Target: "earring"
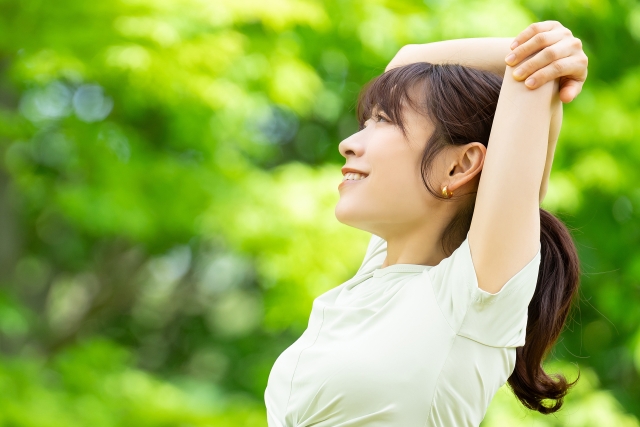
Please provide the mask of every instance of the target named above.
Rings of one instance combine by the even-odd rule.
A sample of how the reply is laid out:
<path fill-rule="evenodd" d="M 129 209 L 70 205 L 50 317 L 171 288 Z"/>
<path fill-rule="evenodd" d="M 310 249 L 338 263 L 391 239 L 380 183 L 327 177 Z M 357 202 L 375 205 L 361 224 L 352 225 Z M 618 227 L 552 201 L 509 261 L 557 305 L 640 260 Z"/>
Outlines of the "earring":
<path fill-rule="evenodd" d="M 453 192 L 448 192 L 447 187 L 448 186 L 445 186 L 442 191 L 443 196 L 447 198 L 449 198 L 453 196 Z"/>

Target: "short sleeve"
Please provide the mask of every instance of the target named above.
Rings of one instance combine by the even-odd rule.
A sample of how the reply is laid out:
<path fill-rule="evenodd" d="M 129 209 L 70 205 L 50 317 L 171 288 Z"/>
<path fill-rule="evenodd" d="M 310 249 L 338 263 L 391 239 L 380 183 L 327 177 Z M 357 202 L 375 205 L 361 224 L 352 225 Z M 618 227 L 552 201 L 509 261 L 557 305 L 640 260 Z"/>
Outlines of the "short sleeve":
<path fill-rule="evenodd" d="M 380 267 L 386 258 L 387 242 L 382 238 L 372 233 L 362 264 L 356 274 L 356 275 L 367 274 Z"/>
<path fill-rule="evenodd" d="M 498 347 L 519 347 L 525 344 L 528 307 L 535 291 L 541 259 L 541 245 L 536 254 L 524 267 L 508 280 L 498 293 L 492 294 L 479 288 L 476 274 L 471 255 L 467 232 L 467 237 L 455 251 L 428 272 L 437 303 L 450 326 L 457 334 L 489 346 Z"/>

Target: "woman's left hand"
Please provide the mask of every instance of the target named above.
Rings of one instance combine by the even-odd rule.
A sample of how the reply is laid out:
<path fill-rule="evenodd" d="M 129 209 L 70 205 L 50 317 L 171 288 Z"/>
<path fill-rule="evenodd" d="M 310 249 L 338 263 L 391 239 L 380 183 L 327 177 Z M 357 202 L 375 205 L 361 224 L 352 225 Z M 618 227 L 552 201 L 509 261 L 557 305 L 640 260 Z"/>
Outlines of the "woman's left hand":
<path fill-rule="evenodd" d="M 535 89 L 556 78 L 560 78 L 560 100 L 565 103 L 571 102 L 581 91 L 587 76 L 588 59 L 582 48 L 581 40 L 573 36 L 572 32 L 557 21 L 545 21 L 532 24 L 518 35 L 511 46 L 512 52 L 505 58 L 505 62 L 514 68 L 524 59 L 532 55 L 531 59 L 515 69 L 513 76 L 515 80 L 521 81 L 526 79 L 525 84 L 529 89 Z"/>

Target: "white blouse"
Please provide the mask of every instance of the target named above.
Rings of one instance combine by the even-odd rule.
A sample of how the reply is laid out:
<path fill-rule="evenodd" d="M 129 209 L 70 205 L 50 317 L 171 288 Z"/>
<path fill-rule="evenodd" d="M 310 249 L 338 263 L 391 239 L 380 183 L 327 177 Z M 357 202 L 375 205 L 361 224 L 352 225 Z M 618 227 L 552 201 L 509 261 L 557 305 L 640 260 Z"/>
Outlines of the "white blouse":
<path fill-rule="evenodd" d="M 363 262 L 353 278 L 319 296 L 314 300 L 308 326 L 300 338 L 279 356 L 270 373 L 264 397 L 269 427 L 354 427 L 358 426 L 377 427 L 401 426 L 406 427 L 477 427 L 484 417 L 490 401 L 514 370 L 517 347 L 525 344 L 528 305 L 535 290 L 541 258 L 540 246 L 536 255 L 494 295 L 478 288 L 467 235 L 461 246 L 435 266 L 400 264 L 380 268 L 386 257 L 386 241 L 373 234 Z"/>

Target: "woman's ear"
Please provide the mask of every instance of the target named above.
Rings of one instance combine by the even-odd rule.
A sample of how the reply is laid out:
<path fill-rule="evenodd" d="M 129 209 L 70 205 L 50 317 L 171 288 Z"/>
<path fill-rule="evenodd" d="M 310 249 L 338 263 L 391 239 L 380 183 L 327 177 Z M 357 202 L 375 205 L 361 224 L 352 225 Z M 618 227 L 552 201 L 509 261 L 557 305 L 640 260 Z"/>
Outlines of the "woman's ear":
<path fill-rule="evenodd" d="M 486 154 L 486 148 L 482 143 L 476 142 L 471 142 L 459 147 L 456 151 L 456 156 L 451 163 L 447 171 L 449 182 L 447 189 L 454 192 L 469 182 L 475 179 L 481 172 Z"/>

